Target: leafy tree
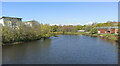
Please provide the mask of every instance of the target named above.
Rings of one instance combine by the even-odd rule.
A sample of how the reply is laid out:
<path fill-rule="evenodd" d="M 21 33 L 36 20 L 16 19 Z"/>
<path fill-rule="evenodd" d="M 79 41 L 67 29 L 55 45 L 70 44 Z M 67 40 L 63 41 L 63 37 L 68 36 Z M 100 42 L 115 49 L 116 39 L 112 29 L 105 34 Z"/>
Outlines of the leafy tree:
<path fill-rule="evenodd" d="M 18 28 L 14 29 L 10 27 L 4 26 L 2 29 L 2 37 L 3 41 L 2 39 L 3 43 L 5 43 L 20 42 L 21 41 L 27 41 L 39 39 L 43 37 L 49 37 L 50 36 L 50 32 L 51 28 L 50 28 L 49 24 L 44 24 L 46 25 L 40 24 L 36 24 L 38 25 L 34 25 L 33 27 L 30 27 L 26 25 L 19 26 Z"/>
<path fill-rule="evenodd" d="M 95 28 L 91 30 L 91 34 L 97 34 L 97 28 Z"/>
<path fill-rule="evenodd" d="M 77 27 L 77 30 L 82 30 L 83 28 L 83 26 L 79 25 L 75 26 Z"/>
<path fill-rule="evenodd" d="M 51 25 L 51 30 L 52 32 L 56 32 L 58 28 L 58 26 L 57 25 L 53 25 L 52 27 Z"/>

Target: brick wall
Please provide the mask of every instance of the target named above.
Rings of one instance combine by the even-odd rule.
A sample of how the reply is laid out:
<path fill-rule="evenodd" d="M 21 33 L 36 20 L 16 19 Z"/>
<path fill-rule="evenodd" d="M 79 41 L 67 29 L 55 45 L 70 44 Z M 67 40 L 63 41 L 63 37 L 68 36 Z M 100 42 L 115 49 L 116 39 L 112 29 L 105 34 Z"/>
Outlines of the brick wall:
<path fill-rule="evenodd" d="M 107 32 L 107 29 L 99 29 L 97 30 L 101 32 L 99 33 L 103 33 Z"/>
<path fill-rule="evenodd" d="M 115 29 L 111 29 L 111 33 L 115 33 Z"/>
<path fill-rule="evenodd" d="M 107 30 L 109 29 L 99 29 L 97 30 L 101 32 L 99 33 L 117 33 L 117 30 L 114 28 L 112 29 Z M 109 31 L 111 32 L 108 32 Z"/>

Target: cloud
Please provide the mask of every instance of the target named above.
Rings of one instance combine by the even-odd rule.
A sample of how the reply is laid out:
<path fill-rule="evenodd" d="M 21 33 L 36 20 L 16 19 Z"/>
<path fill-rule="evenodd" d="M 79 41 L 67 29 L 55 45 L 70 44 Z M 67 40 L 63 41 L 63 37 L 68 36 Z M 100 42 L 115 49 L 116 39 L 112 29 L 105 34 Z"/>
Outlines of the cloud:
<path fill-rule="evenodd" d="M 61 24 L 50 24 L 50 26 L 55 25 L 59 26 Z"/>
<path fill-rule="evenodd" d="M 86 25 L 91 25 L 95 22 L 92 21 L 88 21 L 90 22 L 86 23 Z"/>
<path fill-rule="evenodd" d="M 68 24 L 50 24 L 51 26 L 54 25 L 60 26 L 61 25 L 61 26 L 66 25 L 75 25 L 73 26 L 79 25 L 83 25 L 85 24 L 77 23 L 70 23 Z"/>

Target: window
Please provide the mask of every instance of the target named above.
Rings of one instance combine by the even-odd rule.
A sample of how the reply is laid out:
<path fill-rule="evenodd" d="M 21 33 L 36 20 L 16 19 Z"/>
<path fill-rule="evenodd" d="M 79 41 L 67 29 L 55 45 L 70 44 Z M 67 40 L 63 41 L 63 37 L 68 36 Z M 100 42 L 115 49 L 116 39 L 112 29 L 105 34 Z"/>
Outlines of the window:
<path fill-rule="evenodd" d="M 8 21 L 8 22 L 9 27 L 12 23 L 11 21 Z"/>
<path fill-rule="evenodd" d="M 20 21 L 22 20 L 18 18 L 17 20 Z"/>

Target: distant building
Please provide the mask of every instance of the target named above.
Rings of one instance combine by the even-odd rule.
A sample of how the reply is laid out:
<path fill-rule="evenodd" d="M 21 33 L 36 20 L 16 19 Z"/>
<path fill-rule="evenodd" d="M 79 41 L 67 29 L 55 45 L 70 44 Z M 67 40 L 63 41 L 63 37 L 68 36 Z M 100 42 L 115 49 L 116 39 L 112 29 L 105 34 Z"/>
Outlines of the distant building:
<path fill-rule="evenodd" d="M 117 34 L 118 32 L 118 27 L 99 27 L 97 28 L 98 34 L 106 34 L 104 33 L 113 34 Z"/>
<path fill-rule="evenodd" d="M 26 21 L 25 20 L 24 25 L 31 27 L 35 26 L 39 24 L 40 23 L 34 20 L 30 21 Z"/>
<path fill-rule="evenodd" d="M 22 22 L 22 18 L 10 17 L 3 17 L 1 18 L 0 19 L 0 24 L 1 22 L 2 26 L 6 26 L 9 27 L 14 28 L 14 29 L 19 27 L 20 25 L 21 27 Z"/>

